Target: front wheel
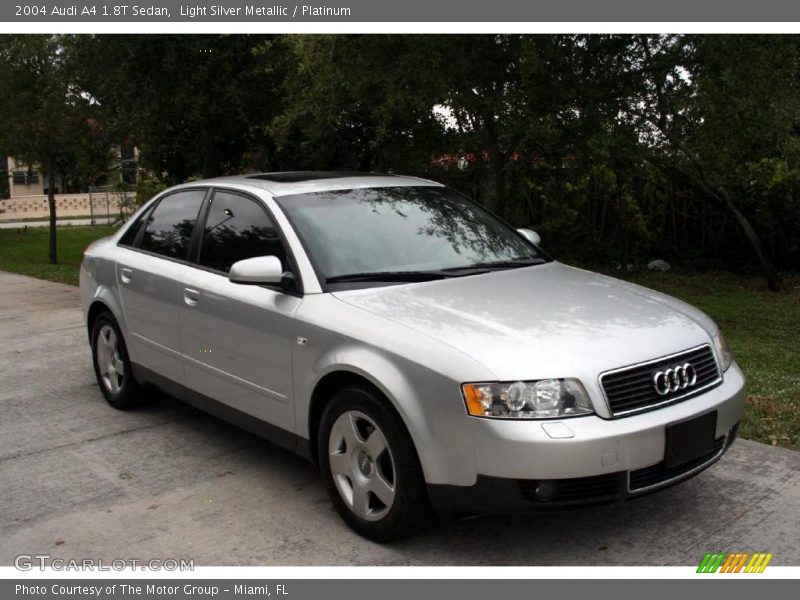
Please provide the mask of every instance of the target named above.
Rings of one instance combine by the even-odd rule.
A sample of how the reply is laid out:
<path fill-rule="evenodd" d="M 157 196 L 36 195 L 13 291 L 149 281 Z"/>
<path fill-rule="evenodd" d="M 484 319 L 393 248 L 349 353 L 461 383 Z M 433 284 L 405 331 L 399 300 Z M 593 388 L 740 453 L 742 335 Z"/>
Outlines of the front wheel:
<path fill-rule="evenodd" d="M 349 526 L 363 536 L 374 541 L 385 542 L 408 536 L 427 522 L 430 515 L 423 476 L 413 444 L 401 419 L 381 396 L 366 386 L 350 386 L 338 392 L 332 399 L 322 417 L 318 441 L 319 462 L 329 495 L 336 509 Z"/>

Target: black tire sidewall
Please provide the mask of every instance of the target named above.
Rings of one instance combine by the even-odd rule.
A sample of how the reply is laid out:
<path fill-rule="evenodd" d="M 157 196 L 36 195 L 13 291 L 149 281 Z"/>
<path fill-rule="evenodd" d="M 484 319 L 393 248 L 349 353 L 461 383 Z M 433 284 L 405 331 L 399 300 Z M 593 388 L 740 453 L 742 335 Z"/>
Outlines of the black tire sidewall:
<path fill-rule="evenodd" d="M 318 460 L 328 494 L 338 513 L 352 529 L 364 537 L 373 541 L 386 542 L 397 540 L 412 534 L 428 521 L 430 512 L 422 469 L 412 440 L 401 418 L 380 393 L 366 386 L 352 385 L 341 389 L 332 397 L 321 418 L 317 442 Z M 384 435 L 394 460 L 396 490 L 394 503 L 388 514 L 378 521 L 366 521 L 354 514 L 341 497 L 332 476 L 328 457 L 329 437 L 334 422 L 343 413 L 352 410 L 362 412 L 376 423 Z"/>

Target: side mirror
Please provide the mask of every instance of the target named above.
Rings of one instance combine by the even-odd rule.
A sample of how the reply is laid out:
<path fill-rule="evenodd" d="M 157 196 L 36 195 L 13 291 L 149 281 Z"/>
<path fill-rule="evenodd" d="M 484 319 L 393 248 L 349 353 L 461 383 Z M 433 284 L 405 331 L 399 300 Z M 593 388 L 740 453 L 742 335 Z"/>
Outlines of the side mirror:
<path fill-rule="evenodd" d="M 539 234 L 533 230 L 525 228 L 521 228 L 516 231 L 535 245 L 539 245 L 541 241 Z"/>
<path fill-rule="evenodd" d="M 228 276 L 229 280 L 234 283 L 249 284 L 280 284 L 283 277 L 283 270 L 281 262 L 276 256 L 260 256 L 238 261 L 231 266 Z"/>

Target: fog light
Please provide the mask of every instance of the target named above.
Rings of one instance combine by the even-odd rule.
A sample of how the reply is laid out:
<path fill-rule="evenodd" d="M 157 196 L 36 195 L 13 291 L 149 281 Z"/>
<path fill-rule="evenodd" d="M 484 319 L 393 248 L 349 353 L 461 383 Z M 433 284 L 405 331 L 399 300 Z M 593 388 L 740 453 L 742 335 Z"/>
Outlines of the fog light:
<path fill-rule="evenodd" d="M 558 483 L 554 481 L 542 481 L 536 486 L 535 491 L 536 497 L 541 500 L 551 500 L 557 496 L 560 491 L 560 487 Z"/>

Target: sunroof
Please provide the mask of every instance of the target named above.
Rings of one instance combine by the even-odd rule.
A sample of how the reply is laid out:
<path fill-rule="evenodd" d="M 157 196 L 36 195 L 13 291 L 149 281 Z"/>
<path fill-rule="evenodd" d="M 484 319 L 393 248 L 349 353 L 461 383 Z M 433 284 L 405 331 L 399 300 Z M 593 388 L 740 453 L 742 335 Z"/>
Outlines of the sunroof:
<path fill-rule="evenodd" d="M 323 171 L 319 172 L 311 171 L 296 171 L 294 172 L 281 172 L 257 174 L 248 176 L 248 178 L 258 179 L 280 183 L 294 183 L 325 179 L 330 179 L 344 177 L 369 177 L 371 176 L 382 177 L 386 174 L 362 172 L 332 171 Z"/>

